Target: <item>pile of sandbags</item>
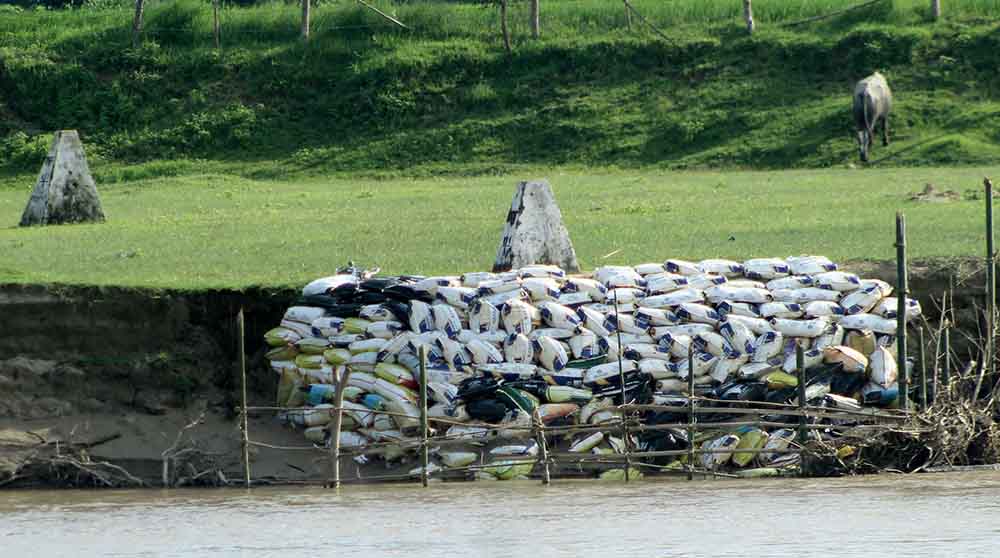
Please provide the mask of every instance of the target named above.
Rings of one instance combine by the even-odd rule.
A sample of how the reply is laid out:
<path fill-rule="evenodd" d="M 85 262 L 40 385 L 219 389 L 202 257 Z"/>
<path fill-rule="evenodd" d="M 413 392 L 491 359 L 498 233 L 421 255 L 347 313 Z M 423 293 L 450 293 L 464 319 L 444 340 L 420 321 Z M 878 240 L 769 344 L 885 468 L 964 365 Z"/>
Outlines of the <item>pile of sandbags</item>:
<path fill-rule="evenodd" d="M 589 276 L 568 276 L 558 267 L 537 265 L 505 273 L 473 272 L 459 276 L 371 278 L 354 272 L 321 279 L 307 285 L 298 304 L 288 309 L 280 325 L 266 334 L 271 365 L 280 376 L 277 406 L 295 408 L 283 416 L 304 428 L 309 440 L 327 442 L 333 394 L 348 367 L 342 447 L 353 447 L 414 437 L 418 426 L 419 354 L 427 354 L 429 414 L 446 436 L 480 443 L 531 438 L 532 420 L 548 424 L 610 424 L 619 420 L 614 407 L 623 401 L 637 403 L 684 404 L 690 372 L 698 394 L 719 400 L 791 403 L 797 399 L 796 347 L 804 348 L 808 403 L 836 408 L 892 404 L 897 396 L 895 343 L 897 302 L 889 284 L 842 271 L 826 257 L 804 256 L 736 261 L 713 259 L 694 262 L 673 259 L 634 266 L 604 266 Z M 732 432 L 703 442 L 714 449 L 783 442 L 783 432 Z M 576 451 L 621 451 L 623 442 L 603 433 L 571 441 Z M 652 449 L 689 444 L 680 434 L 632 441 Z M 498 463 L 533 449 L 531 444 L 516 445 L 495 455 Z M 907 299 L 907 321 L 921 314 L 918 302 Z M 713 468 L 720 466 L 717 456 L 750 454 L 710 454 Z M 443 465 L 466 460 L 441 457 Z M 654 423 L 671 417 L 647 416 Z"/>

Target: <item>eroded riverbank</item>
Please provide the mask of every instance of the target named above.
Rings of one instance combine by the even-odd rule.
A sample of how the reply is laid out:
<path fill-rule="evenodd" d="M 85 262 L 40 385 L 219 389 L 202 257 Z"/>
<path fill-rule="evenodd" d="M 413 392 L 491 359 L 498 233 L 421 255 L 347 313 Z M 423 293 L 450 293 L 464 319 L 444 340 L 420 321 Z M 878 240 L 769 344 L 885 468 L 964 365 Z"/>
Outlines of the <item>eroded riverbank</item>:
<path fill-rule="evenodd" d="M 92 459 L 116 463 L 153 486 L 161 482 L 163 453 L 177 446 L 178 434 L 183 430 L 183 442 L 211 455 L 213 475 L 198 477 L 202 470 L 170 472 L 171 479 L 198 480 L 212 484 L 241 475 L 239 434 L 234 411 L 238 404 L 237 343 L 234 317 L 241 306 L 245 309 L 250 404 L 270 405 L 277 381 L 264 360 L 263 332 L 275 324 L 296 295 L 294 291 L 208 292 L 197 293 L 30 286 L 4 286 L 0 292 L 0 370 L 0 429 L 8 433 L 1 441 L 0 482 L 10 485 L 73 484 L 72 469 L 55 475 L 22 470 L 18 465 L 44 442 L 48 452 L 76 444 Z M 960 327 L 976 328 L 975 306 L 981 295 L 982 276 L 975 261 L 949 262 L 917 262 L 911 266 L 911 294 L 921 302 L 930 320 L 936 320 L 938 297 L 953 284 Z M 318 480 L 327 478 L 326 464 L 313 451 L 286 451 L 257 448 L 252 455 L 255 477 L 291 480 Z M 265 415 L 251 421 L 254 440 L 281 447 L 302 447 L 302 436 Z M 892 264 L 855 262 L 846 267 L 872 277 L 895 282 Z M 956 345 L 957 355 L 971 348 Z"/>

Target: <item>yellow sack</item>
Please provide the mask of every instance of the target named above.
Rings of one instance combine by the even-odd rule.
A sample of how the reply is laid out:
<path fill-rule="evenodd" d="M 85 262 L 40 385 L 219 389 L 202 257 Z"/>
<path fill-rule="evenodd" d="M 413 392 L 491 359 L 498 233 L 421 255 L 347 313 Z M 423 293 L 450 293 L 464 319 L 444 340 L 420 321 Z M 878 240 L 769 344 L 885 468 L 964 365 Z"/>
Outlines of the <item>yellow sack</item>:
<path fill-rule="evenodd" d="M 270 329 L 265 335 L 265 341 L 272 347 L 277 347 L 298 342 L 302 338 L 299 334 L 289 329 L 281 327 Z"/>
<path fill-rule="evenodd" d="M 344 329 L 347 334 L 365 334 L 368 327 L 374 322 L 358 318 L 349 318 L 344 321 Z"/>
<path fill-rule="evenodd" d="M 787 388 L 793 388 L 798 386 L 798 378 L 790 374 L 783 372 L 773 372 L 766 375 L 763 379 L 766 384 L 768 389 L 777 390 Z"/>
<path fill-rule="evenodd" d="M 324 359 L 329 363 L 335 365 L 344 365 L 350 360 L 352 355 L 349 350 L 341 348 L 337 348 L 335 349 L 329 349 L 323 352 Z"/>
<path fill-rule="evenodd" d="M 294 360 L 299 353 L 298 348 L 294 345 L 287 345 L 276 347 L 270 350 L 265 354 L 265 358 L 271 361 L 275 361 Z"/>
<path fill-rule="evenodd" d="M 325 362 L 323 355 L 303 354 L 299 354 L 295 359 L 296 365 L 301 368 L 309 368 L 318 369 L 322 367 Z"/>

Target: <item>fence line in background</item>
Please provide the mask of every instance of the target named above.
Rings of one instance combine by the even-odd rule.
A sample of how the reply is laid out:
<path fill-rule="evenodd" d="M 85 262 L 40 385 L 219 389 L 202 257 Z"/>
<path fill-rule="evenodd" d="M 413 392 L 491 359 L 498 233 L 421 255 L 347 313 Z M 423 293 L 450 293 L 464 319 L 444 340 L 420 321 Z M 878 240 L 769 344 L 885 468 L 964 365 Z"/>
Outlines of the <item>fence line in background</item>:
<path fill-rule="evenodd" d="M 794 27 L 824 20 L 881 3 L 886 0 L 869 0 L 841 9 L 789 22 L 773 22 L 777 27 Z M 738 20 L 740 12 L 739 3 L 742 3 L 742 21 L 750 35 L 758 29 L 753 14 L 752 0 L 732 0 L 735 6 L 733 15 L 704 22 L 711 24 Z M 391 23 L 383 25 L 352 25 L 327 27 L 320 30 L 334 30 L 391 27 L 410 29 L 410 27 L 391 15 L 364 0 L 357 0 L 358 6 L 374 12 Z M 132 47 L 137 48 L 146 34 L 153 35 L 160 31 L 172 31 L 164 28 L 148 31 L 144 29 L 145 0 L 135 0 L 135 7 L 132 24 Z M 633 14 L 648 28 L 658 36 L 666 40 L 671 39 L 662 29 L 636 9 L 629 0 L 622 0 L 624 5 L 625 21 L 625 28 L 631 32 Z M 505 50 L 511 51 L 511 40 L 507 22 L 507 16 L 509 0 L 493 0 L 489 2 L 499 7 L 499 24 L 501 32 L 501 37 Z M 303 41 L 309 41 L 313 30 L 311 22 L 312 16 L 311 0 L 298 0 L 301 4 L 300 29 L 299 34 Z M 528 22 L 531 38 L 536 39 L 540 38 L 540 0 L 530 0 L 528 7 Z M 219 0 L 212 0 L 212 12 L 213 16 L 212 33 L 215 49 L 221 49 L 221 28 Z M 930 0 L 930 13 L 933 20 L 938 21 L 942 16 L 941 0 Z M 274 34 L 269 32 L 234 30 L 226 34 Z M 181 29 L 189 32 L 193 29 Z"/>

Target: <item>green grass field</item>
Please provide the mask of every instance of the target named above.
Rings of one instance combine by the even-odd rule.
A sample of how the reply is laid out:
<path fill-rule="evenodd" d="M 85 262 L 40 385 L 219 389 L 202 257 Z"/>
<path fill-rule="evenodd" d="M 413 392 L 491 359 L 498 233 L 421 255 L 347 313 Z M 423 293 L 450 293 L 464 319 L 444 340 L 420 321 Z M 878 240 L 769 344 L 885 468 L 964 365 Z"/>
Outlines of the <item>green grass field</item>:
<path fill-rule="evenodd" d="M 783 256 L 802 253 L 822 253 L 838 260 L 892 259 L 895 211 L 906 213 L 911 259 L 980 255 L 984 242 L 981 182 L 984 175 L 1000 176 L 1000 167 L 738 172 L 583 171 L 551 169 L 495 177 L 373 180 L 365 179 L 305 179 L 290 181 L 256 181 L 223 173 L 119 182 L 101 188 L 108 223 L 25 229 L 15 228 L 32 183 L 28 175 L 0 190 L 0 283 L 52 283 L 193 289 L 259 286 L 298 286 L 352 260 L 364 266 L 380 266 L 385 272 L 431 274 L 489 269 L 517 178 L 548 177 L 553 185 L 582 266 L 587 269 L 606 263 L 637 263 L 668 258 Z M 908 202 L 907 196 L 928 184 L 957 191 L 964 199 L 946 203 Z"/>
<path fill-rule="evenodd" d="M 252 178 L 284 179 L 287 174 L 413 176 L 507 173 L 519 167 L 610 166 L 640 170 L 825 168 L 857 160 L 850 112 L 852 83 L 877 69 L 885 73 L 896 93 L 892 147 L 875 152 L 877 166 L 1000 165 L 1000 0 L 947 0 L 942 21 L 930 22 L 927 0 L 889 0 L 807 25 L 788 27 L 789 22 L 842 9 L 856 0 L 759 0 L 754 3 L 758 30 L 751 38 L 742 27 L 739 0 L 633 0 L 637 9 L 668 34 L 665 40 L 637 22 L 628 30 L 622 3 L 605 0 L 543 0 L 540 40 L 529 37 L 527 2 L 512 2 L 510 19 L 515 49 L 508 57 L 500 43 L 497 11 L 472 0 L 372 0 L 410 25 L 402 31 L 354 2 L 318 4 L 310 43 L 298 39 L 298 6 L 280 2 L 222 9 L 222 49 L 213 49 L 211 4 L 192 0 L 150 1 L 144 41 L 138 49 L 131 46 L 129 1 L 93 0 L 109 9 L 23 10 L 0 6 L 0 175 L 34 171 L 44 157 L 49 133 L 56 129 L 79 128 L 94 161 L 123 165 L 154 162 L 164 167 L 190 158 L 258 167 Z"/>

